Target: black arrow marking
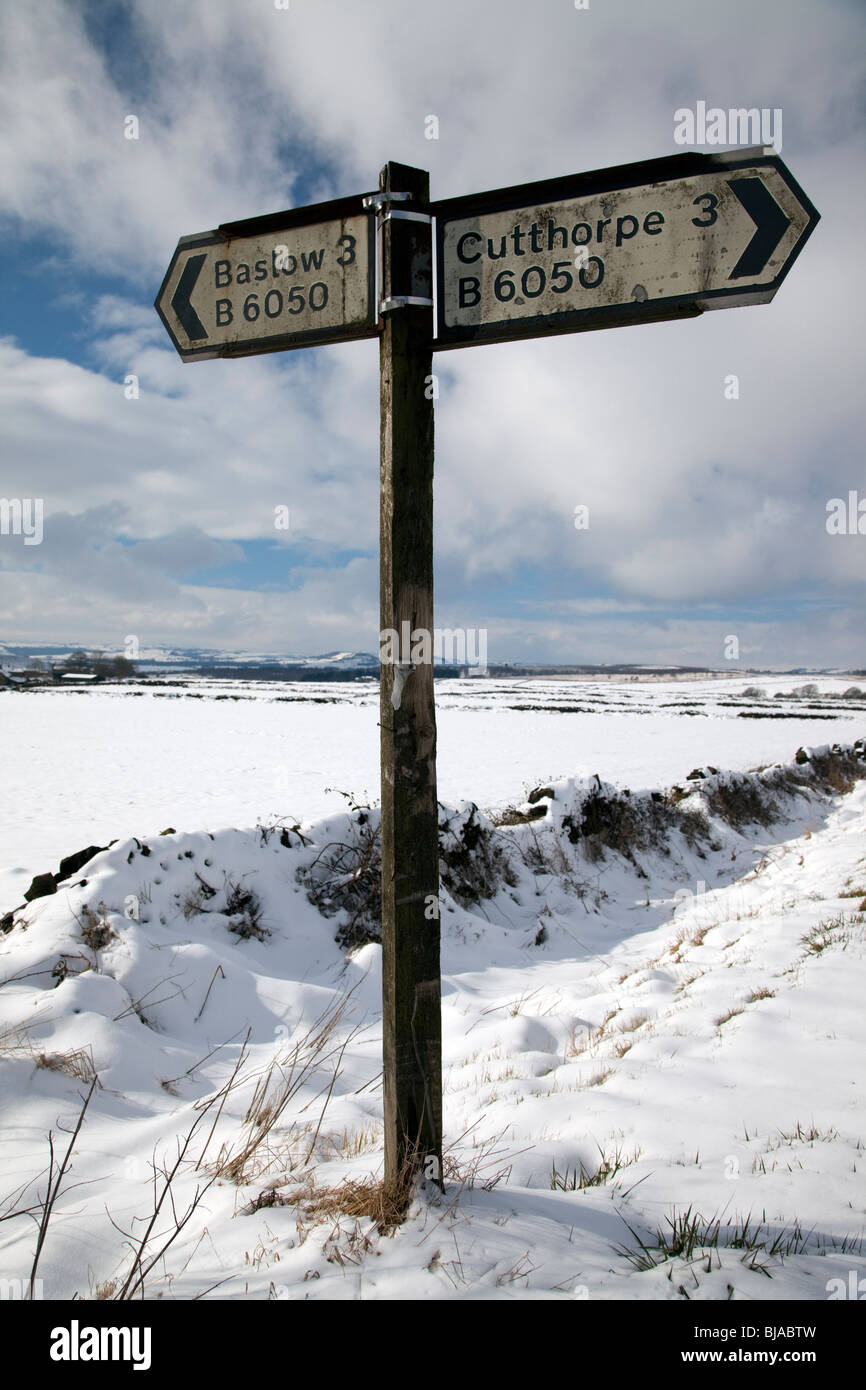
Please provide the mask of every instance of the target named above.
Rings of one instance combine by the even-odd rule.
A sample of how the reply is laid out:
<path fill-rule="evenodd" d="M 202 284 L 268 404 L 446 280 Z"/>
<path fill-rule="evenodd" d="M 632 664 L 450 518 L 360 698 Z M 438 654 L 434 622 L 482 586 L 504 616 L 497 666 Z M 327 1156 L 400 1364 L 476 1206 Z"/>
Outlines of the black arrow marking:
<path fill-rule="evenodd" d="M 726 180 L 730 187 L 758 228 L 728 278 L 738 278 L 757 275 L 762 272 L 792 221 L 782 209 L 759 177 Z"/>
<path fill-rule="evenodd" d="M 195 287 L 203 264 L 207 258 L 206 253 L 189 257 L 187 261 L 171 301 L 171 306 L 189 339 L 194 340 L 208 337 L 208 333 L 190 302 L 190 297 Z"/>

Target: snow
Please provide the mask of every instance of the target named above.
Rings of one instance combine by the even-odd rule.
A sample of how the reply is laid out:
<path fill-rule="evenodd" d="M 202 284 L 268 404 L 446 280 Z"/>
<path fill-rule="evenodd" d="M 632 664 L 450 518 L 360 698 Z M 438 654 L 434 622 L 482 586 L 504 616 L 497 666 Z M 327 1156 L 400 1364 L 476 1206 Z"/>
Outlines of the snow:
<path fill-rule="evenodd" d="M 45 1298 L 89 1297 L 130 1268 L 121 1233 L 152 1210 L 152 1162 L 173 1164 L 181 1141 L 198 1124 L 174 1189 L 180 1213 L 200 1189 L 200 1206 L 147 1280 L 147 1295 L 275 1298 L 826 1299 L 828 1280 L 864 1276 L 862 1001 L 866 979 L 866 781 L 832 795 L 809 780 L 820 758 L 749 778 L 747 785 L 777 800 L 778 817 L 766 827 L 719 819 L 715 797 L 733 785 L 724 771 L 686 782 L 690 770 L 789 763 L 795 750 L 862 738 L 865 720 L 839 700 L 833 720 L 805 720 L 801 701 L 776 702 L 785 719 L 737 719 L 729 683 L 623 686 L 532 682 L 527 703 L 600 701 L 595 715 L 514 710 L 514 685 L 455 681 L 439 687 L 440 793 L 457 834 L 474 802 L 519 807 L 529 786 L 549 787 L 545 819 L 495 831 L 508 868 L 493 896 L 474 902 L 457 886 L 441 895 L 446 1194 L 424 1184 L 403 1227 L 385 1236 L 365 1217 L 319 1221 L 285 1197 L 381 1172 L 381 947 L 372 939 L 348 956 L 335 939 L 345 914 L 324 917 L 308 896 L 311 868 L 328 845 L 372 836 L 377 813 L 353 813 L 326 786 L 375 794 L 377 692 L 366 687 L 257 687 L 234 682 L 173 692 L 53 691 L 3 695 L 4 835 L 20 871 L 5 880 L 8 907 L 20 901 L 21 880 L 86 844 L 118 839 L 50 897 L 31 902 L 0 942 L 0 1087 L 6 1154 L 0 1210 L 44 1189 L 48 1134 L 76 1118 L 93 1068 L 99 1075 L 39 1265 Z M 571 836 L 597 791 L 612 799 L 625 786 L 642 825 L 653 802 L 639 791 L 680 784 L 678 811 L 706 816 L 707 834 L 690 839 L 686 817 L 621 853 Z M 240 1148 L 257 1081 L 296 1050 L 296 1086 L 276 1124 L 234 1180 L 211 1165 Z M 689 1211 L 701 1221 L 695 1250 L 641 1269 L 641 1248 Z M 23 1217 L 0 1223 L 4 1273 L 25 1278 L 33 1258 L 34 1223 Z M 762 1230 L 752 1250 L 732 1243 L 746 1220 Z M 338 704 L 276 703 L 274 695 L 337 697 Z M 606 1162 L 609 1179 L 572 1191 L 576 1173 L 595 1177 Z M 241 1069 L 221 1108 L 203 1109 Z M 317 1052 L 308 1035 L 332 1018 Z M 819 680 L 824 696 L 851 684 Z"/>
<path fill-rule="evenodd" d="M 55 868 L 61 857 L 87 845 L 136 834 L 157 834 L 168 825 L 189 830 L 255 825 L 262 818 L 286 816 L 311 824 L 343 804 L 336 789 L 379 801 L 378 686 L 373 683 L 201 681 L 162 685 L 105 686 L 83 693 L 49 688 L 29 691 L 24 699 L 0 692 L 0 751 L 6 792 L 0 812 L 0 912 L 19 904 L 34 875 Z M 633 788 L 677 781 L 702 763 L 740 770 L 791 756 L 800 743 L 857 738 L 866 722 L 866 705 L 839 700 L 851 679 L 820 678 L 815 683 L 833 696 L 814 711 L 802 700 L 773 700 L 774 693 L 798 688 L 799 678 L 786 677 L 760 681 L 767 701 L 730 703 L 756 680 L 622 684 L 587 681 L 445 681 L 437 683 L 438 783 L 440 798 L 452 804 L 469 798 L 490 809 L 519 800 L 534 786 L 571 775 L 593 775 Z M 784 718 L 739 718 L 742 712 L 784 714 Z M 559 712 L 577 707 L 593 713 Z"/>

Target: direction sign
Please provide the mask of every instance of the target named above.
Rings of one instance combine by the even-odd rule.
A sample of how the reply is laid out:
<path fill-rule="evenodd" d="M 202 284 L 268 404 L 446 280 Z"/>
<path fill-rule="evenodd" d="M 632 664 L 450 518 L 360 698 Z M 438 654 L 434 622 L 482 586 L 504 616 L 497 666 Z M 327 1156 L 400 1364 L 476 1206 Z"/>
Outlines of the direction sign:
<path fill-rule="evenodd" d="M 184 361 L 248 355 L 377 335 L 378 328 L 374 292 L 375 260 L 375 227 L 359 196 L 219 226 L 217 230 L 180 239 L 156 300 L 156 309 Z"/>
<path fill-rule="evenodd" d="M 779 158 L 759 147 L 716 155 L 688 154 L 440 202 L 432 207 L 437 219 L 437 349 L 692 316 L 710 309 L 770 302 L 820 216 Z"/>

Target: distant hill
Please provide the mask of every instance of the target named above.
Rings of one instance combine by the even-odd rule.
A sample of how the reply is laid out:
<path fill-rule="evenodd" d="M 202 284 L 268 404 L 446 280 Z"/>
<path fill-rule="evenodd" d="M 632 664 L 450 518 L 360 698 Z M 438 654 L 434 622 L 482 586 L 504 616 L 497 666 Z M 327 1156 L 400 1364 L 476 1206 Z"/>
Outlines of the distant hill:
<path fill-rule="evenodd" d="M 107 657 L 130 656 L 139 675 L 186 672 L 224 678 L 241 675 L 249 679 L 331 679 L 378 674 L 379 662 L 377 654 L 355 650 L 336 650 L 314 655 L 292 655 L 192 647 L 142 646 L 135 654 L 122 647 L 97 648 Z M 770 674 L 806 676 L 839 674 L 863 677 L 866 672 L 831 668 L 753 668 L 735 665 L 723 669 L 690 665 L 632 663 L 575 664 L 507 662 L 489 665 L 488 674 L 493 677 L 568 676 L 673 679 L 691 676 Z M 98 650 L 90 644 L 76 642 L 24 644 L 0 640 L 0 662 L 5 667 L 22 667 L 35 657 L 57 666 L 79 649 Z M 468 668 L 435 661 L 439 676 L 456 676 Z"/>

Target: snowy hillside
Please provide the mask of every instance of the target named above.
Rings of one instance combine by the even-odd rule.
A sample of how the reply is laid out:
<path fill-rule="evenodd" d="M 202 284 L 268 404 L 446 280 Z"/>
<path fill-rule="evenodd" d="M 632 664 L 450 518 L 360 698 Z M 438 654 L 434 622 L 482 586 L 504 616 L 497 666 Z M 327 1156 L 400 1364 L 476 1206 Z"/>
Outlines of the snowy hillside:
<path fill-rule="evenodd" d="M 382 1170 L 380 949 L 376 937 L 377 812 L 356 806 L 311 824 L 271 821 L 253 829 L 143 831 L 99 853 L 52 893 L 16 912 L 0 942 L 0 1084 L 6 1136 L 4 1212 L 31 1210 L 45 1192 L 49 1129 L 59 1158 L 91 1093 L 37 1268 L 44 1298 L 146 1295 L 281 1298 L 827 1299 L 828 1280 L 865 1275 L 862 1116 L 866 911 L 866 748 L 852 739 L 845 746 L 813 748 L 749 776 L 697 765 L 673 787 L 637 791 L 589 776 L 552 781 L 490 820 L 467 801 L 440 811 L 446 1193 L 421 1189 L 402 1228 L 381 1231 L 360 1200 Z M 0 1225 L 4 1271 L 25 1279 L 33 1263 L 35 1226 L 24 1214 Z M 150 1241 L 138 1246 L 159 1197 L 164 1197 Z"/>

